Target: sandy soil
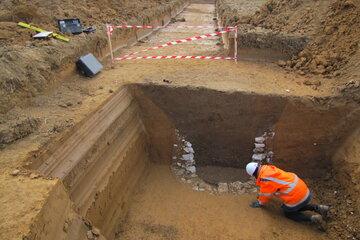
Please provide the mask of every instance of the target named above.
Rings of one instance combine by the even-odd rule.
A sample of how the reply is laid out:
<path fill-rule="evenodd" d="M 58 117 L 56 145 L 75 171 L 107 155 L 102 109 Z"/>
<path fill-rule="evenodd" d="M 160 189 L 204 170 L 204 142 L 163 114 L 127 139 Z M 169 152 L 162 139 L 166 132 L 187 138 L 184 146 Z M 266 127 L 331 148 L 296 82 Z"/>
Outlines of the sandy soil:
<path fill-rule="evenodd" d="M 236 25 L 233 23 L 249 23 L 253 14 L 260 10 L 263 4 L 266 3 L 266 0 L 241 1 L 234 0 L 220 0 L 216 1 L 217 6 L 217 10 L 220 16 L 224 16 L 225 17 L 221 17 L 224 24 L 229 26 Z"/>
<path fill-rule="evenodd" d="M 262 94 L 275 94 L 285 96 L 302 96 L 313 100 L 321 105 L 324 99 L 334 96 L 333 88 L 334 80 L 325 80 L 321 76 L 309 77 L 295 75 L 273 64 L 249 62 L 240 62 L 236 64 L 231 61 L 221 62 L 166 60 L 162 61 L 143 60 L 115 63 L 114 68 L 107 67 L 101 74 L 92 79 L 75 76 L 55 84 L 43 94 L 29 99 L 27 108 L 14 107 L 2 118 L 8 123 L 16 123 L 21 117 L 33 117 L 41 120 L 39 127 L 31 135 L 5 146 L 0 153 L 1 162 L 0 181 L 2 213 L 0 219 L 1 239 L 15 239 L 28 231 L 29 224 L 39 211 L 50 189 L 54 186 L 56 181 L 39 178 L 34 179 L 30 178 L 30 171 L 20 167 L 28 164 L 28 157 L 36 155 L 36 151 L 50 141 L 58 138 L 70 130 L 111 96 L 113 92 L 127 83 L 138 82 L 170 84 L 162 80 L 169 80 L 173 86 L 205 87 L 225 91 L 237 91 L 256 92 Z M 272 215 L 265 211 L 249 210 L 248 203 L 250 196 L 238 199 L 226 196 L 218 198 L 206 196 L 201 193 L 193 193 L 184 186 L 173 181 L 165 166 L 151 172 L 146 191 L 136 197 L 140 200 L 149 197 L 150 188 L 159 193 L 158 197 L 164 197 L 165 190 L 157 189 L 159 176 L 170 180 L 169 185 L 160 185 L 172 192 L 177 186 L 180 193 L 174 192 L 173 200 L 182 192 L 190 198 L 183 201 L 193 204 L 199 198 L 204 198 L 203 203 L 210 209 L 217 209 L 217 215 L 208 216 L 211 212 L 203 211 L 200 203 L 195 206 L 202 211 L 197 211 L 198 216 L 205 217 L 203 223 L 199 218 L 197 223 L 202 225 L 215 224 L 216 228 L 209 230 L 209 237 L 216 236 L 223 238 L 224 229 L 229 231 L 227 238 L 240 238 L 234 234 L 239 225 L 252 226 L 254 222 L 247 219 L 264 219 L 262 231 L 257 232 L 257 237 L 265 237 L 265 231 L 273 234 L 270 239 L 286 239 L 291 233 L 294 238 L 307 239 L 320 236 L 307 227 L 289 222 L 278 214 Z M 149 236 L 155 239 L 154 233 L 170 232 L 171 237 L 176 231 L 184 235 L 179 235 L 183 239 L 190 236 L 201 238 L 201 234 L 190 226 L 184 227 L 186 215 L 182 217 L 183 222 L 171 223 L 176 226 L 168 227 L 169 223 L 163 223 L 168 217 L 165 212 L 152 212 L 158 218 L 157 225 L 152 225 L 147 222 L 135 230 L 124 229 L 124 237 Z M 175 23 L 175 25 L 185 24 L 190 25 L 212 25 L 214 4 L 193 4 L 183 13 L 186 23 Z M 164 49 L 156 54 L 185 53 L 192 55 L 214 54 L 221 55 L 224 50 L 214 44 L 219 40 L 213 39 L 200 44 L 192 43 L 177 47 Z M 160 32 L 147 42 L 120 53 L 131 52 L 160 41 L 164 42 L 169 39 L 193 36 L 204 31 L 190 31 L 182 33 L 175 29 L 168 31 Z M 155 220 L 150 216 L 143 216 L 138 212 L 152 206 L 134 204 L 134 215 L 130 215 L 129 221 Z M 184 203 L 177 206 L 170 196 L 167 201 L 169 209 L 182 208 L 185 214 L 191 213 Z M 323 83 L 316 90 L 303 84 L 306 81 L 319 81 Z M 225 203 L 231 207 L 228 213 L 221 213 L 220 208 Z M 254 239 L 250 232 L 245 232 L 250 227 L 244 227 L 244 239 Z M 219 216 L 235 225 L 227 226 L 217 220 Z M 19 176 L 14 177 L 9 174 L 16 169 L 21 169 Z M 155 210 L 162 199 L 153 202 Z M 246 216 L 239 222 L 238 217 L 249 212 Z M 147 227 L 144 234 L 142 226 Z M 270 226 L 275 220 L 277 225 Z M 301 228 L 301 234 L 295 233 Z M 215 221 L 208 221 L 207 217 Z"/>
<path fill-rule="evenodd" d="M 295 71 L 300 69 L 306 73 L 321 74 L 330 77 L 342 77 L 337 79 L 340 83 L 344 76 L 348 76 L 347 71 L 342 71 L 345 66 L 354 64 L 350 59 L 356 59 L 356 54 L 359 50 L 358 41 L 360 34 L 359 30 L 360 2 L 356 0 L 354 1 L 343 1 L 339 0 L 325 1 L 286 1 L 279 0 L 275 1 L 268 1 L 267 4 L 258 11 L 251 21 L 253 25 L 272 29 L 278 32 L 296 33 L 302 35 L 309 36 L 311 40 L 309 45 L 297 56 L 286 65 Z"/>
<path fill-rule="evenodd" d="M 12 108 L 16 106 L 26 106 L 30 98 L 41 93 L 52 86 L 54 82 L 63 80 L 64 74 L 67 78 L 75 71 L 74 62 L 81 56 L 90 52 L 99 57 L 104 57 L 108 51 L 105 23 L 118 24 L 128 23 L 133 24 L 150 24 L 151 21 L 168 13 L 177 6 L 181 5 L 184 1 L 178 0 L 163 1 L 159 0 L 131 1 L 110 1 L 106 0 L 76 1 L 63 1 L 57 0 L 50 3 L 46 0 L 26 1 L 13 1 L 3 0 L 0 6 L 0 68 L 3 69 L 0 73 L 0 113 L 6 114 Z M 20 20 L 49 31 L 58 32 L 57 20 L 64 18 L 80 18 L 84 28 L 91 26 L 97 29 L 95 33 L 74 35 L 68 36 L 71 42 L 64 42 L 54 39 L 39 41 L 32 39 L 34 32 L 16 25 Z M 133 30 L 126 30 L 114 36 L 118 39 L 128 38 L 133 34 Z"/>
<path fill-rule="evenodd" d="M 337 90 L 343 97 L 359 103 L 360 96 L 359 79 L 359 53 L 358 40 L 360 35 L 359 30 L 360 2 L 356 0 L 354 1 L 318 1 L 296 0 L 292 1 L 282 0 L 277 0 L 261 1 L 266 3 L 261 6 L 257 5 L 260 1 L 254 1 L 244 4 L 240 1 L 226 0 L 216 1 L 220 16 L 223 22 L 230 25 L 245 24 L 248 28 L 261 34 L 266 34 L 263 32 L 270 32 L 276 37 L 288 36 L 307 39 L 308 44 L 287 58 L 278 62 L 278 64 L 288 70 L 304 75 L 311 74 L 324 76 L 328 79 L 335 79 Z M 244 14 L 244 9 L 248 6 L 257 10 L 253 16 L 251 13 Z M 269 49 L 276 48 L 278 45 L 274 44 L 275 46 Z"/>
<path fill-rule="evenodd" d="M 247 205 L 256 197 L 249 195 L 238 196 L 226 195 L 217 196 L 204 192 L 194 192 L 190 186 L 178 182 L 172 174 L 168 166 L 154 165 L 150 169 L 148 177 L 143 182 L 138 191 L 135 195 L 126 221 L 123 225 L 122 229 L 119 229 L 119 239 L 216 239 L 241 239 L 245 240 L 256 239 L 327 239 L 318 231 L 302 224 L 292 222 L 284 218 L 281 214 L 274 206 L 270 206 L 266 209 L 252 209 Z"/>

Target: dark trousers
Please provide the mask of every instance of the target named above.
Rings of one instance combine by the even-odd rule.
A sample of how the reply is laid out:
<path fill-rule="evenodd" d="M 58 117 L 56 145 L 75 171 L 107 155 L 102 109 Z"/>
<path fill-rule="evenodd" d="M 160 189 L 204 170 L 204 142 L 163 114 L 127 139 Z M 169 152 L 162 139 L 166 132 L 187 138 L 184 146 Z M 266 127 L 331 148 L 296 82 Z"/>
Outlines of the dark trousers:
<path fill-rule="evenodd" d="M 296 211 L 284 211 L 285 216 L 290 219 L 299 222 L 310 222 L 311 220 L 311 216 L 303 213 L 305 211 L 313 211 L 317 212 L 318 210 L 318 206 L 313 204 L 308 204 L 304 206 Z"/>
<path fill-rule="evenodd" d="M 298 205 L 293 207 L 287 207 L 286 205 L 282 205 L 282 208 L 286 217 L 292 220 L 299 222 L 310 222 L 311 220 L 311 216 L 303 213 L 305 211 L 312 211 L 319 212 L 318 209 L 318 205 L 310 204 L 310 202 L 312 198 L 312 194 L 310 193 L 308 197 L 305 201 Z"/>

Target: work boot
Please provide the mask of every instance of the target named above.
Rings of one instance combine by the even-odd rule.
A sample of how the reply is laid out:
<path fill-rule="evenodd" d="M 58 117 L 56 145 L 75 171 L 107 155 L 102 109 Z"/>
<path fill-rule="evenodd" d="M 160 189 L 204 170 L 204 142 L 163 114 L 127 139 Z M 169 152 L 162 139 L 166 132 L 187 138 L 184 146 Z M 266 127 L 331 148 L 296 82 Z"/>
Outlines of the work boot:
<path fill-rule="evenodd" d="M 327 213 L 328 213 L 330 207 L 326 205 L 317 205 L 316 208 L 316 212 L 320 214 L 324 217 L 327 217 Z"/>
<path fill-rule="evenodd" d="M 311 216 L 311 222 L 317 225 L 318 229 L 325 232 L 326 230 L 326 222 L 324 221 L 322 216 L 318 214 Z"/>

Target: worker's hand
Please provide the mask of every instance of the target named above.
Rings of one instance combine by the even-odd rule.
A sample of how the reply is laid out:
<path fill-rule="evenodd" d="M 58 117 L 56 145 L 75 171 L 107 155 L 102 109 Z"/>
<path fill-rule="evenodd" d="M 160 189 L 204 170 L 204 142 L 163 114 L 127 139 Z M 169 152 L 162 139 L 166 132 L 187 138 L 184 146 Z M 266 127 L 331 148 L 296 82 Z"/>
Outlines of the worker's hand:
<path fill-rule="evenodd" d="M 262 206 L 258 200 L 254 201 L 250 204 L 250 207 L 254 208 L 258 208 L 262 207 Z"/>

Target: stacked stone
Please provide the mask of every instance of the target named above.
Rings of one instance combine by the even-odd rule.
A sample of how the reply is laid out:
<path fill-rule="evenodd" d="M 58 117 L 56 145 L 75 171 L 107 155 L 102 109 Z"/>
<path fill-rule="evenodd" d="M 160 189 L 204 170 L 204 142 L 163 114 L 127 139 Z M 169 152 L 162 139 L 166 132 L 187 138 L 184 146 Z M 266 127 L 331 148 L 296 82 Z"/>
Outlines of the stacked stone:
<path fill-rule="evenodd" d="M 272 163 L 272 160 L 274 153 L 271 151 L 266 150 L 268 149 L 266 145 L 266 140 L 269 138 L 273 138 L 275 134 L 274 132 L 267 133 L 265 132 L 262 136 L 258 137 L 255 138 L 255 142 L 254 144 L 255 148 L 253 150 L 252 160 L 255 162 L 262 163 L 266 162 L 268 163 Z"/>
<path fill-rule="evenodd" d="M 239 181 L 233 182 L 228 184 L 229 192 L 234 194 L 238 194 L 253 193 L 257 192 L 257 188 L 255 182 L 256 181 L 250 180 L 246 182 L 243 182 Z"/>
<path fill-rule="evenodd" d="M 194 157 L 194 153 L 195 153 L 191 143 L 187 141 L 183 140 L 184 145 L 183 149 L 185 154 L 184 153 L 180 159 L 181 161 L 182 159 L 181 167 L 183 167 L 186 171 L 186 172 L 190 174 L 194 174 L 196 173 L 196 169 Z"/>
<path fill-rule="evenodd" d="M 180 176 L 181 175 L 190 175 L 195 178 L 196 172 L 196 165 L 194 157 L 195 152 L 193 148 L 191 143 L 188 141 L 186 141 L 185 137 L 181 135 L 178 129 L 175 129 L 175 133 L 177 138 L 177 142 L 180 144 L 174 144 L 174 153 L 178 156 L 173 156 L 174 163 L 176 167 L 174 169 L 176 173 L 176 175 Z"/>
<path fill-rule="evenodd" d="M 202 192 L 205 191 L 211 194 L 222 194 L 229 193 L 238 195 L 257 192 L 257 188 L 252 178 L 244 182 L 239 181 L 227 183 L 223 182 L 220 182 L 214 185 L 209 184 L 205 182 L 197 176 L 196 171 L 195 152 L 190 142 L 186 140 L 186 138 L 180 134 L 178 130 L 175 130 L 177 138 L 177 144 L 174 144 L 174 151 L 176 154 L 173 158 L 172 170 L 175 175 L 184 183 L 191 184 L 193 190 Z M 272 153 L 271 151 L 267 151 L 266 144 L 266 140 L 269 136 L 273 137 L 274 134 L 270 135 L 266 132 L 263 136 L 255 138 L 255 145 L 253 159 L 255 161 L 261 162 L 268 159 L 271 159 Z"/>

